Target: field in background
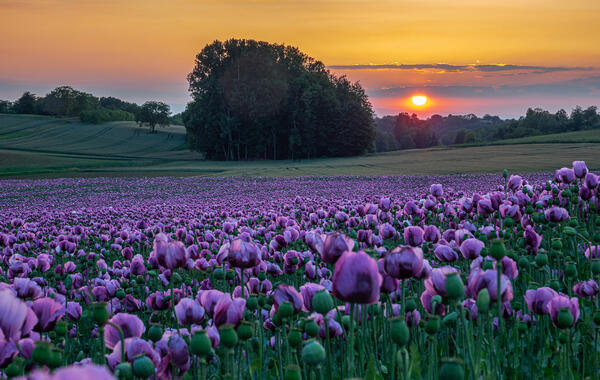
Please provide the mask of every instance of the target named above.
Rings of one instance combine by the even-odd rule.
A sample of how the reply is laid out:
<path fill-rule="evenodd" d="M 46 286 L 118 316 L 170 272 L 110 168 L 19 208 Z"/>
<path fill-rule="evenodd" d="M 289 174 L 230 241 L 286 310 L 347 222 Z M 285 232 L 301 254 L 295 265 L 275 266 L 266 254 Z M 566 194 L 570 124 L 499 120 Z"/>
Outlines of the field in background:
<path fill-rule="evenodd" d="M 0 177 L 122 176 L 158 176 L 165 175 L 236 176 L 241 175 L 270 176 L 355 175 L 414 175 L 498 172 L 505 168 L 522 173 L 528 172 L 551 171 L 558 167 L 569 166 L 573 160 L 585 160 L 591 170 L 600 170 L 600 131 L 585 131 L 508 140 L 495 145 L 459 147 L 442 147 L 418 150 L 406 150 L 348 158 L 335 158 L 294 161 L 275 161 L 229 162 L 201 161 L 199 155 L 185 148 L 185 128 L 177 126 L 162 129 L 156 134 L 150 134 L 132 122 L 118 122 L 96 125 L 38 116 L 0 115 Z"/>

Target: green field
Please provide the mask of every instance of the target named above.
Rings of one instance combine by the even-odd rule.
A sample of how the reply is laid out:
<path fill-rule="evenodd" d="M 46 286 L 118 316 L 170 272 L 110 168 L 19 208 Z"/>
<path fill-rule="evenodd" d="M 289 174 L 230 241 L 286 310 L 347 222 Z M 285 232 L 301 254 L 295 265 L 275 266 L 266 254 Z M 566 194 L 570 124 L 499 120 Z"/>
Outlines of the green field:
<path fill-rule="evenodd" d="M 240 175 L 268 176 L 341 175 L 415 175 L 498 172 L 505 168 L 515 172 L 551 171 L 559 167 L 570 165 L 573 160 L 584 160 L 593 171 L 600 169 L 600 131 L 585 131 L 508 140 L 496 145 L 461 147 L 440 147 L 428 149 L 399 151 L 348 158 L 319 159 L 298 161 L 267 161 L 233 162 L 201 161 L 199 155 L 185 148 L 185 128 L 178 126 L 161 129 L 157 134 L 149 134 L 146 129 L 139 129 L 134 122 L 116 122 L 97 125 L 39 116 L 17 115 L 0 115 L 0 177 L 36 177 L 137 175 L 142 176 L 173 175 L 225 176 Z"/>

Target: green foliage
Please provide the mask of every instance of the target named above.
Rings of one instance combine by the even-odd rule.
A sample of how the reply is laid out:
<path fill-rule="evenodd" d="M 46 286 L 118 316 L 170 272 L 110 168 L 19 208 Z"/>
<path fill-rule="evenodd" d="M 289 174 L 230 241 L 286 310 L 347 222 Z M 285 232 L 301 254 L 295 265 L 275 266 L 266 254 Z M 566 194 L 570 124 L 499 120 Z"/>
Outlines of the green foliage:
<path fill-rule="evenodd" d="M 99 101 L 101 107 L 112 110 L 119 110 L 127 112 L 134 115 L 138 114 L 140 110 L 140 106 L 134 103 L 124 101 L 120 99 L 113 97 L 101 97 Z"/>
<path fill-rule="evenodd" d="M 217 41 L 207 46 L 197 55 L 195 69 L 188 77 L 193 100 L 187 107 L 183 117 L 188 134 L 190 148 L 205 153 L 207 158 L 227 160 L 256 159 L 291 159 L 330 156 L 348 156 L 361 154 L 371 147 L 375 135 L 372 110 L 364 90 L 358 84 L 349 82 L 345 77 L 337 77 L 328 72 L 322 63 L 314 60 L 293 47 L 249 40 Z"/>
<path fill-rule="evenodd" d="M 35 114 L 37 110 L 37 97 L 33 94 L 27 91 L 13 104 L 12 111 L 19 114 Z"/>
<path fill-rule="evenodd" d="M 79 91 L 67 86 L 64 86 L 56 88 L 38 101 L 40 113 L 55 116 L 78 116 L 84 111 L 94 109 L 99 106 L 99 100 L 91 94 Z"/>
<path fill-rule="evenodd" d="M 10 113 L 11 111 L 12 106 L 11 102 L 2 100 L 0 100 L 0 113 L 5 113 L 3 114 Z"/>
<path fill-rule="evenodd" d="M 170 119 L 170 107 L 164 103 L 156 101 L 148 101 L 143 104 L 135 118 L 135 120 L 140 127 L 146 126 L 150 127 L 151 133 L 155 133 L 156 126 L 164 127 L 169 125 Z"/>
<path fill-rule="evenodd" d="M 170 117 L 170 124 L 175 125 L 184 125 L 183 118 L 183 112 L 179 113 L 178 113 Z"/>
<path fill-rule="evenodd" d="M 96 124 L 113 121 L 131 121 L 135 120 L 135 115 L 129 112 L 118 109 L 109 109 L 100 107 L 98 108 L 82 111 L 80 115 L 80 119 L 82 122 Z"/>

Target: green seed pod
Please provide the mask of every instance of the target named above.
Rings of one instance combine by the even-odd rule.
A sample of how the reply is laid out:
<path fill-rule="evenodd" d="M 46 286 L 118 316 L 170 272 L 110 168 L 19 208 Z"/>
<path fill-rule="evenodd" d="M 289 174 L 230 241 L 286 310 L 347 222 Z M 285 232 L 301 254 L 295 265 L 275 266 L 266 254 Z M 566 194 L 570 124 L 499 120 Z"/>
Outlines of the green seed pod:
<path fill-rule="evenodd" d="M 555 280 L 551 280 L 548 284 L 548 287 L 558 292 L 560 289 L 560 285 L 559 281 Z"/>
<path fill-rule="evenodd" d="M 570 308 L 561 308 L 558 315 L 557 320 L 557 324 L 559 328 L 563 329 L 571 327 L 574 321 L 574 318 L 572 314 L 569 309 Z"/>
<path fill-rule="evenodd" d="M 440 329 L 440 325 L 439 316 L 435 315 L 430 315 L 425 326 L 425 329 L 428 334 L 432 335 L 436 334 L 439 330 Z"/>
<path fill-rule="evenodd" d="M 20 366 L 15 362 L 17 361 L 13 361 L 5 370 L 5 374 L 9 377 L 7 378 L 17 377 L 20 373 L 21 375 L 21 370 Z"/>
<path fill-rule="evenodd" d="M 217 280 L 223 280 L 225 277 L 225 273 L 223 269 L 222 268 L 218 268 L 213 271 L 213 277 Z"/>
<path fill-rule="evenodd" d="M 445 285 L 448 298 L 455 300 L 459 300 L 463 298 L 465 293 L 464 285 L 461 279 L 457 273 L 449 273 L 446 277 Z"/>
<path fill-rule="evenodd" d="M 241 322 L 237 329 L 237 333 L 240 340 L 245 341 L 251 338 L 253 334 L 253 324 L 247 321 L 241 321 Z"/>
<path fill-rule="evenodd" d="M 97 324 L 102 326 L 103 325 L 107 322 L 110 316 L 106 306 L 106 303 L 102 302 L 97 302 L 99 303 L 94 303 L 90 305 L 91 314 L 92 318 Z"/>
<path fill-rule="evenodd" d="M 506 180 L 508 177 L 508 173 L 509 175 L 508 169 L 504 169 L 503 172 L 503 176 Z"/>
<path fill-rule="evenodd" d="M 226 280 L 230 281 L 234 279 L 236 275 L 236 272 L 234 270 L 230 269 L 229 268 L 226 272 L 225 276 Z"/>
<path fill-rule="evenodd" d="M 65 321 L 59 321 L 56 326 L 56 335 L 62 337 L 64 337 L 68 331 L 67 324 Z"/>
<path fill-rule="evenodd" d="M 548 256 L 544 253 L 538 253 L 535 258 L 536 265 L 537 265 L 540 267 L 542 267 L 548 264 Z"/>
<path fill-rule="evenodd" d="M 190 347 L 193 354 L 203 357 L 207 356 L 210 352 L 212 348 L 212 344 L 209 338 L 204 330 L 195 333 L 192 338 Z"/>
<path fill-rule="evenodd" d="M 126 296 L 126 294 L 124 290 L 123 289 L 118 289 L 115 295 L 119 300 L 123 300 Z"/>
<path fill-rule="evenodd" d="M 529 260 L 524 256 L 523 256 L 519 258 L 518 264 L 520 268 L 525 269 L 529 268 Z"/>
<path fill-rule="evenodd" d="M 507 228 L 512 228 L 514 225 L 515 224 L 513 219 L 511 218 L 505 218 L 504 221 L 503 225 Z"/>
<path fill-rule="evenodd" d="M 32 354 L 32 358 L 35 362 L 43 365 L 47 365 L 50 362 L 52 353 L 52 346 L 48 343 L 40 341 L 35 342 L 35 347 Z"/>
<path fill-rule="evenodd" d="M 316 337 L 319 333 L 319 327 L 315 321 L 311 320 L 306 322 L 304 326 L 304 330 L 309 337 Z"/>
<path fill-rule="evenodd" d="M 284 380 L 302 380 L 302 378 L 300 368 L 296 365 L 292 364 L 285 367 L 285 369 Z"/>
<path fill-rule="evenodd" d="M 292 328 L 289 334 L 288 335 L 288 341 L 291 346 L 294 347 L 300 346 L 302 342 L 302 332 L 300 329 L 296 328 Z"/>
<path fill-rule="evenodd" d="M 131 379 L 133 376 L 132 367 L 130 363 L 126 362 L 124 362 L 116 366 L 114 373 L 118 379 L 123 380 Z"/>
<path fill-rule="evenodd" d="M 219 328 L 220 340 L 220 342 L 227 348 L 231 349 L 232 348 L 236 345 L 238 341 L 238 337 L 237 334 L 233 328 L 232 325 L 224 325 Z"/>
<path fill-rule="evenodd" d="M 255 296 L 250 296 L 252 297 L 249 297 L 246 304 L 246 308 L 252 311 L 253 311 L 257 310 L 259 305 L 258 300 L 259 299 Z"/>
<path fill-rule="evenodd" d="M 573 262 L 568 262 L 565 267 L 565 274 L 567 277 L 572 279 L 573 278 L 577 275 L 577 268 L 575 263 Z"/>
<path fill-rule="evenodd" d="M 303 361 L 309 365 L 319 365 L 326 358 L 326 354 L 325 350 L 321 344 L 317 340 L 312 340 L 307 343 L 303 348 L 301 354 Z"/>
<path fill-rule="evenodd" d="M 320 314 L 325 315 L 334 308 L 333 300 L 329 292 L 323 291 L 318 291 L 313 297 L 312 302 L 313 308 L 316 312 Z"/>
<path fill-rule="evenodd" d="M 559 341 L 561 344 L 565 344 L 567 343 L 569 339 L 568 334 L 566 331 L 561 331 L 559 334 Z"/>
<path fill-rule="evenodd" d="M 560 238 L 554 238 L 553 240 L 552 238 L 552 243 L 551 245 L 553 249 L 558 250 L 562 250 L 563 246 L 562 242 Z"/>
<path fill-rule="evenodd" d="M 266 278 L 266 273 L 262 271 L 260 272 L 259 272 L 257 276 L 260 281 L 264 281 Z"/>
<path fill-rule="evenodd" d="M 148 332 L 148 336 L 151 341 L 155 343 L 161 339 L 163 334 L 163 330 L 161 326 L 157 325 L 152 325 L 149 330 Z"/>
<path fill-rule="evenodd" d="M 600 259 L 592 259 L 591 265 L 591 269 L 592 273 L 596 275 L 600 274 Z"/>
<path fill-rule="evenodd" d="M 482 313 L 483 314 L 489 312 L 490 297 L 489 293 L 487 289 L 488 288 L 484 288 L 479 291 L 476 302 L 478 312 Z"/>
<path fill-rule="evenodd" d="M 454 326 L 455 323 L 458 317 L 458 316 L 457 312 L 453 311 L 445 316 L 442 320 L 442 325 L 447 326 Z"/>
<path fill-rule="evenodd" d="M 594 315 L 594 322 L 596 325 L 600 325 L 600 312 L 596 312 Z"/>
<path fill-rule="evenodd" d="M 139 357 L 134 360 L 133 365 L 133 373 L 138 377 L 146 379 L 150 378 L 155 372 L 155 368 L 153 363 L 148 357 L 144 355 Z"/>
<path fill-rule="evenodd" d="M 465 377 L 464 366 L 462 360 L 455 358 L 447 358 L 441 360 L 441 365 L 439 370 L 438 379 L 441 380 L 463 380 Z"/>
<path fill-rule="evenodd" d="M 292 316 L 294 312 L 294 308 L 293 307 L 290 303 L 286 301 L 279 305 L 278 313 L 279 313 L 282 318 L 288 318 Z"/>
<path fill-rule="evenodd" d="M 411 298 L 406 301 L 406 310 L 407 312 L 411 312 L 417 309 L 417 305 L 414 299 L 412 298 Z"/>
<path fill-rule="evenodd" d="M 489 254 L 494 258 L 499 261 L 500 260 L 506 255 L 506 250 L 503 239 L 495 239 L 491 241 L 491 242 Z"/>
<path fill-rule="evenodd" d="M 405 347 L 408 342 L 410 337 L 410 333 L 405 321 L 403 317 L 400 317 L 392 319 L 391 324 L 391 336 L 393 341 L 401 347 Z"/>

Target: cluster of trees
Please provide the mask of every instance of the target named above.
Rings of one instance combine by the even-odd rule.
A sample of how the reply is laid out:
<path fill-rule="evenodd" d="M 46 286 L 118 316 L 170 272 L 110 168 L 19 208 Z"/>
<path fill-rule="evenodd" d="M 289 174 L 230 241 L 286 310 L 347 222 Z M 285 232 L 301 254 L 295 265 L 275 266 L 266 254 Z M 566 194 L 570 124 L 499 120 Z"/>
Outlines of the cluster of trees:
<path fill-rule="evenodd" d="M 189 103 L 183 116 L 190 148 L 204 153 L 205 158 L 227 160 L 258 159 L 294 159 L 330 156 L 348 156 L 361 154 L 373 146 L 375 130 L 372 108 L 364 91 L 359 84 L 350 82 L 344 77 L 333 76 L 321 62 L 307 56 L 294 47 L 250 40 L 233 39 L 224 42 L 218 41 L 208 45 L 197 55 L 194 68 L 188 77 L 193 101 Z"/>
<path fill-rule="evenodd" d="M 150 101 L 140 105 L 113 97 L 97 97 L 91 94 L 74 89 L 69 86 L 62 86 L 56 88 L 43 97 L 39 97 L 27 90 L 20 98 L 13 102 L 0 100 L 0 113 L 29 114 L 35 114 L 59 117 L 78 117 L 83 122 L 94 124 L 112 121 L 136 121 L 141 126 L 147 126 L 154 132 L 156 126 L 162 126 L 170 124 L 182 124 L 182 118 L 181 113 L 170 117 L 170 107 L 165 103 Z"/>
<path fill-rule="evenodd" d="M 505 139 L 581 130 L 586 129 L 600 128 L 600 115 L 596 106 L 585 109 L 577 106 L 569 115 L 564 109 L 554 113 L 538 108 L 528 110 L 525 116 L 515 119 L 504 120 L 497 116 L 486 115 L 480 118 L 473 114 L 440 116 L 435 114 L 426 119 L 419 119 L 416 114 L 401 113 L 395 116 L 385 116 L 381 118 L 376 118 L 377 134 L 375 140 L 375 150 L 380 152 L 403 149 L 425 148 L 440 145 L 447 145 L 490 142 Z"/>

